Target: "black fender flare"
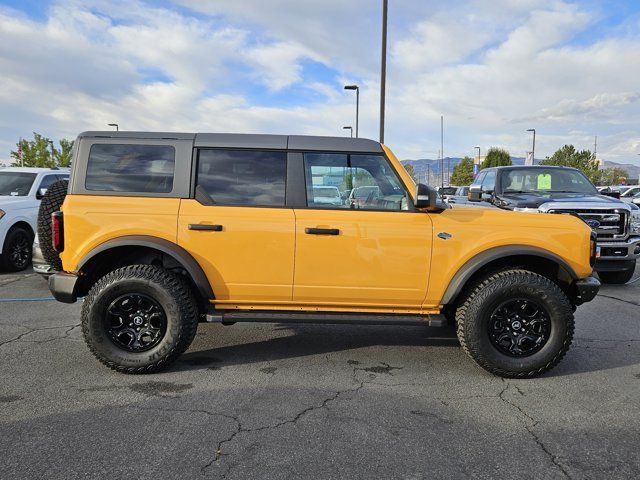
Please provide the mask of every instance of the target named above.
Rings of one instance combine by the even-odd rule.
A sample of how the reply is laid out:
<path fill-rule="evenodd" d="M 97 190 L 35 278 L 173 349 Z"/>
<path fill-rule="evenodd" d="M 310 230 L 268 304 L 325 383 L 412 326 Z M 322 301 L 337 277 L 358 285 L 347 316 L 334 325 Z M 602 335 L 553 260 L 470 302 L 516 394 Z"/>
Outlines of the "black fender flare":
<path fill-rule="evenodd" d="M 494 261 L 504 257 L 515 256 L 530 256 L 542 258 L 553 261 L 566 271 L 569 276 L 575 281 L 579 278 L 573 269 L 564 259 L 553 253 L 537 247 L 521 245 L 511 245 L 492 248 L 478 254 L 470 259 L 464 264 L 458 270 L 451 280 L 441 300 L 441 304 L 445 305 L 450 303 L 457 297 L 471 277 L 483 267 Z"/>
<path fill-rule="evenodd" d="M 110 249 L 127 246 L 144 247 L 157 250 L 171 257 L 185 269 L 193 281 L 201 296 L 206 299 L 215 299 L 214 293 L 206 275 L 199 264 L 188 251 L 176 244 L 167 240 L 158 237 L 138 235 L 125 236 L 107 241 L 97 246 L 84 256 L 77 266 L 77 270 L 81 271 L 86 264 L 97 255 Z"/>

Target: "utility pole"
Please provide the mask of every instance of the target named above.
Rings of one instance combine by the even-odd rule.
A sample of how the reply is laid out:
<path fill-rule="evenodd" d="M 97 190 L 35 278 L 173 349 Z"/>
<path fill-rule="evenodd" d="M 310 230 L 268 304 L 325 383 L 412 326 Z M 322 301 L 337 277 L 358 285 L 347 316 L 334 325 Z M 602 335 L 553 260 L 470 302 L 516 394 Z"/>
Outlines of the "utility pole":
<path fill-rule="evenodd" d="M 597 135 L 595 136 L 594 147 L 594 158 L 597 159 Z"/>
<path fill-rule="evenodd" d="M 426 184 L 429 184 L 430 182 L 430 164 L 427 163 L 426 181 Z"/>
<path fill-rule="evenodd" d="M 24 167 L 23 158 L 22 143 L 22 139 L 20 136 L 18 146 L 18 154 L 20 162 L 20 166 L 23 167 Z"/>
<path fill-rule="evenodd" d="M 535 146 L 536 132 L 535 128 L 531 129 L 528 129 L 527 132 L 533 132 L 533 136 L 532 153 L 532 165 L 536 164 L 535 163 Z"/>
<path fill-rule="evenodd" d="M 387 32 L 388 12 L 388 0 L 383 0 L 382 36 L 381 61 L 380 105 L 380 118 L 379 139 L 380 143 L 384 143 L 385 108 L 386 71 Z"/>
<path fill-rule="evenodd" d="M 443 115 L 441 115 L 441 147 L 440 151 L 441 165 L 441 187 L 444 187 L 444 160 L 443 139 Z"/>

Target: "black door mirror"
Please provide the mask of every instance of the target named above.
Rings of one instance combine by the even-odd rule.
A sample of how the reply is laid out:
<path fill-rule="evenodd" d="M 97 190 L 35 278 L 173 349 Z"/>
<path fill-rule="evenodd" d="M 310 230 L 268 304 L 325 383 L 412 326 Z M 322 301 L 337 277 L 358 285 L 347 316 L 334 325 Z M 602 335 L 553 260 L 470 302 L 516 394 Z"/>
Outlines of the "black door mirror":
<path fill-rule="evenodd" d="M 46 193 L 48 189 L 43 187 L 44 188 L 39 188 L 36 194 L 36 199 L 42 199 Z"/>
<path fill-rule="evenodd" d="M 424 184 L 419 183 L 416 187 L 416 196 L 415 207 L 419 209 L 426 209 L 429 211 L 437 210 L 438 209 L 436 205 L 437 198 L 437 194 L 436 190 L 432 187 Z"/>

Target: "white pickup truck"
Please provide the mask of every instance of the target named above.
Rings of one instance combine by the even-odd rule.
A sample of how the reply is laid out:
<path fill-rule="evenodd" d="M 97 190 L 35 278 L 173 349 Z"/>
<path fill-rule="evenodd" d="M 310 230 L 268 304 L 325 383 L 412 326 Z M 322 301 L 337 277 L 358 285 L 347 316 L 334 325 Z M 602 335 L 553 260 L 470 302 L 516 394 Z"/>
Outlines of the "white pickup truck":
<path fill-rule="evenodd" d="M 31 261 L 33 241 L 37 230 L 37 217 L 41 199 L 49 186 L 56 181 L 69 178 L 69 169 L 7 167 L 0 169 L 0 270 L 11 271 L 20 271 L 26 269 Z"/>

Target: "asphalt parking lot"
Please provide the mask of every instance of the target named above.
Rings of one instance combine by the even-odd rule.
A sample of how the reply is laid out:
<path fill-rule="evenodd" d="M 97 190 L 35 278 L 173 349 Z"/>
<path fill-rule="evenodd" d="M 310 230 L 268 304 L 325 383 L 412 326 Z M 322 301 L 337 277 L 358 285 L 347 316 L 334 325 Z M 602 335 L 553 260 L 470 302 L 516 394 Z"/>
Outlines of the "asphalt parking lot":
<path fill-rule="evenodd" d="M 169 372 L 147 376 L 127 376 L 107 370 L 88 353 L 78 328 L 80 304 L 66 305 L 52 301 L 44 280 L 30 272 L 19 274 L 0 274 L 0 478 L 111 478 L 224 478 L 231 479 L 264 478 L 404 478 L 536 478 L 638 478 L 640 464 L 640 280 L 628 286 L 604 287 L 595 301 L 578 309 L 575 343 L 563 362 L 545 377 L 531 380 L 506 381 L 479 370 L 460 348 L 452 330 L 409 327 L 242 325 L 226 326 L 202 323 L 193 346 Z"/>

